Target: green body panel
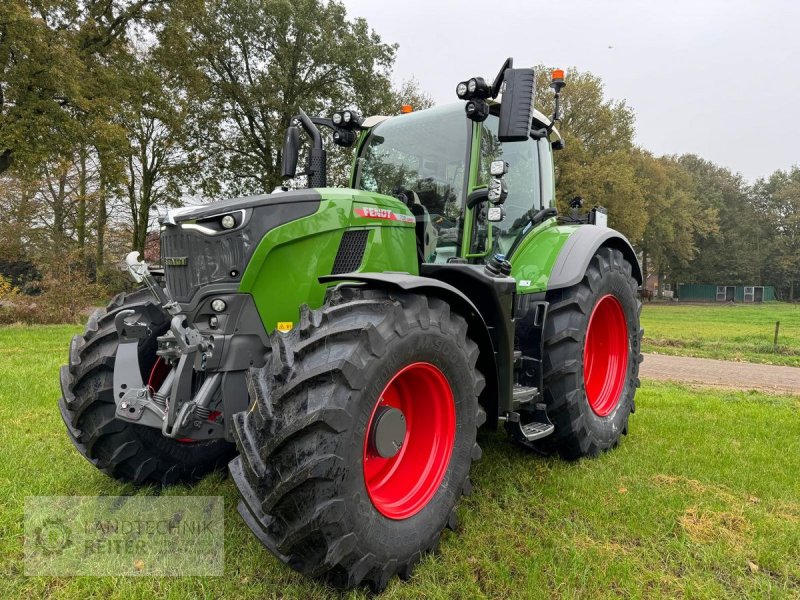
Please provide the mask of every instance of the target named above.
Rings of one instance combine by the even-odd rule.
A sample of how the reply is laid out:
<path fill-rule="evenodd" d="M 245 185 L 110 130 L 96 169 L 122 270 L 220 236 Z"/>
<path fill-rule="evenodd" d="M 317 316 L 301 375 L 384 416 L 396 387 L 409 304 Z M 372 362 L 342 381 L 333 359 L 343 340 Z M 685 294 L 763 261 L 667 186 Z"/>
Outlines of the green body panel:
<path fill-rule="evenodd" d="M 268 232 L 258 245 L 244 272 L 239 290 L 251 294 L 267 331 L 273 331 L 279 322 L 297 324 L 300 306 L 307 304 L 313 309 L 322 305 L 328 285 L 319 283 L 318 277 L 331 273 L 344 230 L 354 228 L 371 230 L 359 272 L 401 271 L 418 275 L 415 229 L 412 215 L 403 203 L 391 197 L 351 189 L 323 188 L 317 190 L 322 196 L 319 209 L 312 215 L 289 222 Z M 380 217 L 360 216 L 355 210 L 367 208 Z M 390 220 L 386 215 L 373 209 L 381 209 L 406 220 Z"/>
<path fill-rule="evenodd" d="M 541 223 L 528 233 L 519 245 L 508 258 L 512 265 L 511 275 L 517 282 L 517 293 L 532 293 L 546 291 L 549 279 L 555 263 L 566 241 L 581 225 L 558 225 L 554 217 Z"/>

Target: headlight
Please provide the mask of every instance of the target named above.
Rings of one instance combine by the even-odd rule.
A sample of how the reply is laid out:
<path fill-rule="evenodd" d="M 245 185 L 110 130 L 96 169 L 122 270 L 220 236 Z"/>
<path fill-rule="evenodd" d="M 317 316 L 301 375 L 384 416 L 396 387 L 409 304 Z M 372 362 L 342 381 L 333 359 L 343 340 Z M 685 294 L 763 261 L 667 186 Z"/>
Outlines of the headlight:
<path fill-rule="evenodd" d="M 475 92 L 477 88 L 477 82 L 476 78 L 473 78 L 468 81 L 467 88 L 470 94 L 476 93 Z"/>
<path fill-rule="evenodd" d="M 225 215 L 221 220 L 221 224 L 224 229 L 232 229 L 236 224 L 234 217 L 230 215 Z"/>
<path fill-rule="evenodd" d="M 342 120 L 342 114 L 337 112 L 333 114 L 332 120 L 335 125 L 337 125 L 341 124 Z"/>
<path fill-rule="evenodd" d="M 467 92 L 467 85 L 465 82 L 461 82 L 457 85 L 456 92 L 458 97 L 463 99 L 466 96 Z"/>
<path fill-rule="evenodd" d="M 211 301 L 211 307 L 215 312 L 220 313 L 225 311 L 227 307 L 226 301 L 218 298 Z"/>
<path fill-rule="evenodd" d="M 343 116 L 343 120 L 345 124 L 349 123 L 352 119 L 352 115 L 350 111 L 345 111 L 342 116 Z"/>

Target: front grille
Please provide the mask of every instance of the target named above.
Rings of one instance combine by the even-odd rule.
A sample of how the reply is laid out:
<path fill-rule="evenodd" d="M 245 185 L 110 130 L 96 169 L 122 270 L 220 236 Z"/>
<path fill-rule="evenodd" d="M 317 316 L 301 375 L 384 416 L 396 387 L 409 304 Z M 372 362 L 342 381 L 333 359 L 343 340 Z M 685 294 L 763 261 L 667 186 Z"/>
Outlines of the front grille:
<path fill-rule="evenodd" d="M 241 232 L 220 236 L 207 236 L 199 232 L 187 231 L 176 228 L 169 228 L 161 233 L 161 255 L 168 289 L 174 300 L 185 302 L 191 299 L 198 286 L 218 282 L 238 280 L 244 265 L 244 244 Z"/>
<path fill-rule="evenodd" d="M 344 232 L 340 244 L 333 266 L 332 271 L 334 275 L 354 272 L 359 268 L 362 262 L 369 233 L 365 228 L 361 230 L 349 230 Z"/>

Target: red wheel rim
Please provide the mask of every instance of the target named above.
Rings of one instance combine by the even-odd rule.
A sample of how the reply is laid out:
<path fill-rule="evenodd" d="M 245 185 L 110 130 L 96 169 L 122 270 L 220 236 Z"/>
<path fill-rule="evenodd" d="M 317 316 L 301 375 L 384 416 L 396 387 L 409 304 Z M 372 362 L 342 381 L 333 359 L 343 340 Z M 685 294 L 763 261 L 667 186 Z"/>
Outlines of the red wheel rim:
<path fill-rule="evenodd" d="M 628 362 L 628 331 L 627 324 L 622 306 L 615 296 L 609 294 L 600 298 L 592 312 L 586 334 L 584 353 L 584 386 L 589 405 L 598 416 L 604 417 L 611 413 L 616 407 L 621 397 L 625 382 Z"/>
<path fill-rule="evenodd" d="M 443 373 L 431 363 L 418 362 L 407 366 L 396 373 L 385 387 L 372 411 L 365 433 L 363 460 L 366 489 L 373 504 L 380 513 L 391 519 L 405 519 L 419 512 L 436 493 L 446 473 L 454 445 L 456 424 L 454 397 L 449 384 Z M 377 409 L 388 406 L 399 410 L 404 414 L 406 429 L 402 444 L 397 454 L 389 458 L 380 457 L 370 443 L 370 435 L 375 424 Z"/>

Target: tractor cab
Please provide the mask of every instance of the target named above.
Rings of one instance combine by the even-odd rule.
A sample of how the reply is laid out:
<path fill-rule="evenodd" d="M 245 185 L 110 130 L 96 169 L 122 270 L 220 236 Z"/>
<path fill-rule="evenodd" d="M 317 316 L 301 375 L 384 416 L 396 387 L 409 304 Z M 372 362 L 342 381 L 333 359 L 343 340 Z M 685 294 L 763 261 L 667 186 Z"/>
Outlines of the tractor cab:
<path fill-rule="evenodd" d="M 389 118 L 373 117 L 370 122 L 378 122 L 363 134 L 351 175 L 351 188 L 402 198 L 417 218 L 420 262 L 442 264 L 461 261 L 480 262 L 497 253 L 507 256 L 532 222 L 530 217 L 555 205 L 552 149 L 560 146 L 561 139 L 554 127 L 547 136 L 539 133 L 552 125 L 538 110 L 534 112 L 534 134 L 523 141 L 501 142 L 498 136 L 500 104 L 492 105 L 486 119 L 478 123 L 466 117 L 462 104 L 452 104 Z M 498 161 L 506 163 L 504 179 L 508 191 L 497 220 L 490 220 L 486 205 L 467 206 L 467 198 L 475 192 L 487 188 L 492 179 L 491 164 Z"/>

